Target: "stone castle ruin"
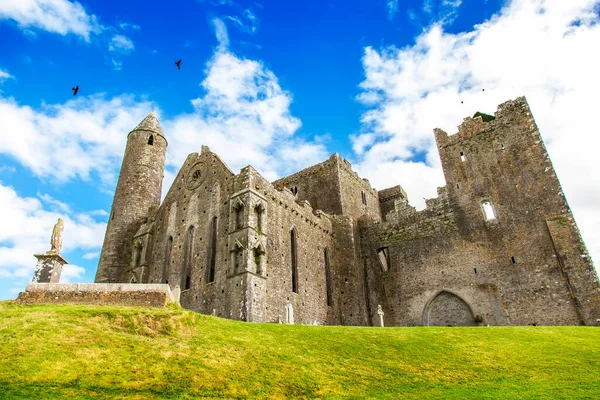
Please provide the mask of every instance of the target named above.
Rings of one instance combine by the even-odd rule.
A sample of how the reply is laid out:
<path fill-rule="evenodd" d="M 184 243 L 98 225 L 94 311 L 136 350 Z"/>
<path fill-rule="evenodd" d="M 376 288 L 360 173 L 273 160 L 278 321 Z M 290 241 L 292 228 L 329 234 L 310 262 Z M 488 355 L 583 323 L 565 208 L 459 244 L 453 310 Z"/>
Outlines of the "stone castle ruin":
<path fill-rule="evenodd" d="M 465 119 L 454 136 L 436 128 L 435 136 L 447 183 L 421 212 L 410 206 L 405 191 L 399 186 L 378 191 L 353 171 L 349 162 L 336 154 L 319 164 L 271 183 L 250 165 L 235 174 L 208 146 L 188 156 L 161 205 L 161 194 L 167 140 L 153 112 L 129 134 L 96 277 L 98 283 L 165 283 L 181 289 L 180 304 L 194 311 L 244 321 L 350 325 L 380 325 L 385 310 L 385 326 L 444 325 L 600 325 L 600 288 L 598 279 L 525 98 L 521 98 L 501 104 L 494 116 L 481 114 Z"/>

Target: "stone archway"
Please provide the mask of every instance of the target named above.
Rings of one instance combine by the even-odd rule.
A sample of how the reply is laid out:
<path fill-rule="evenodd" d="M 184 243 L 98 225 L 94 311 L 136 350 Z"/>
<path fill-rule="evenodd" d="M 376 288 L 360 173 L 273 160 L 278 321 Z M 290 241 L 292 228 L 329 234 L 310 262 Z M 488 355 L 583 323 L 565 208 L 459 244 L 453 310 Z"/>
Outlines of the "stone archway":
<path fill-rule="evenodd" d="M 424 325 L 431 326 L 472 326 L 477 325 L 472 311 L 468 304 L 460 297 L 447 291 L 442 291 L 433 298 L 426 306 L 424 312 Z"/>

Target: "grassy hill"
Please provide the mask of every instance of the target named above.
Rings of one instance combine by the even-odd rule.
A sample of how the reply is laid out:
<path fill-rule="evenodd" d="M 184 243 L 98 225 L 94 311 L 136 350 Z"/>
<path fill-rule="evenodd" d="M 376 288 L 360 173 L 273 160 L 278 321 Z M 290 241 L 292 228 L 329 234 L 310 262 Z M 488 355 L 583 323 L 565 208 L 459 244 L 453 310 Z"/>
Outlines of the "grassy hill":
<path fill-rule="evenodd" d="M 0 310 L 0 398 L 199 398 L 457 398 L 600 398 L 600 329 L 588 327 L 363 328 L 359 327 L 322 327 L 243 323 L 206 316 L 179 309 L 159 309 L 77 306 L 20 306 L 10 302 L 1 302 Z"/>

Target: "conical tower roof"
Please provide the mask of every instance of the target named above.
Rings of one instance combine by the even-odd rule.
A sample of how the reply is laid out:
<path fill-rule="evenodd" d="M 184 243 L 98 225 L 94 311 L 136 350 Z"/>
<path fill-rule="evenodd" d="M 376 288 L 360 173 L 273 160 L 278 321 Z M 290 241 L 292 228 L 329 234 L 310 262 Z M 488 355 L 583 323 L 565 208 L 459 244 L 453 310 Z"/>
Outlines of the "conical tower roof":
<path fill-rule="evenodd" d="M 152 111 L 146 118 L 139 123 L 137 127 L 131 131 L 147 131 L 156 133 L 164 137 L 164 135 L 161 127 L 157 117 L 155 111 Z"/>

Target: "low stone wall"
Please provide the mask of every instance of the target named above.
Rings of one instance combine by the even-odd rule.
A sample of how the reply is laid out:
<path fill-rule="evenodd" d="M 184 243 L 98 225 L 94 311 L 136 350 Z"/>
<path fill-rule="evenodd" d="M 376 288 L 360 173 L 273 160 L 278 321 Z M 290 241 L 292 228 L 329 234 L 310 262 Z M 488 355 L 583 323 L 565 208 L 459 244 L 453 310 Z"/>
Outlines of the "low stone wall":
<path fill-rule="evenodd" d="M 26 291 L 19 294 L 17 301 L 22 304 L 75 304 L 98 305 L 141 306 L 152 307 L 164 307 L 169 303 L 177 301 L 167 284 L 107 284 L 103 283 L 95 284 L 68 284 L 46 283 L 31 283 L 26 286 Z"/>

